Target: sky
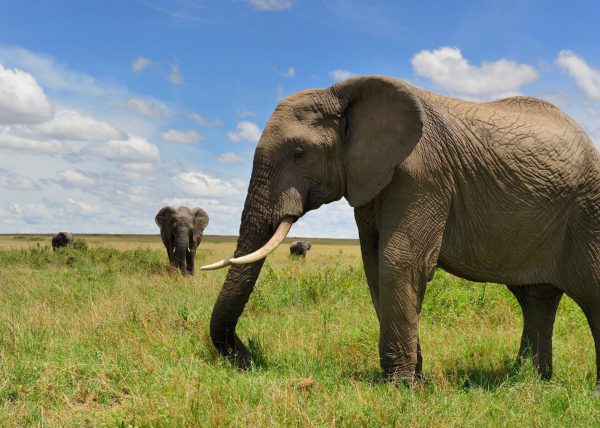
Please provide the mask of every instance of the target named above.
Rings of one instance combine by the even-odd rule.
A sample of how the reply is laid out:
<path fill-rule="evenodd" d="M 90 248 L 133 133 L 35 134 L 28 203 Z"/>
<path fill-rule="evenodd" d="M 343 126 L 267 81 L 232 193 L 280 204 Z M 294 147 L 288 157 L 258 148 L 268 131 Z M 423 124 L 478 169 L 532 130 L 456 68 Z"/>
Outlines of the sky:
<path fill-rule="evenodd" d="M 283 98 L 301 89 L 326 87 L 345 78 L 368 74 L 390 75 L 442 94 L 480 101 L 521 94 L 545 98 L 572 116 L 600 148 L 600 25 L 600 3 L 587 1 L 515 1 L 251 0 L 159 0 L 51 1 L 3 0 L 0 18 L 0 233 L 52 233 L 64 229 L 77 233 L 159 233 L 153 217 L 163 205 L 204 207 L 211 219 L 206 234 L 237 235 L 255 147 L 270 114 Z M 307 214 L 292 228 L 291 236 L 357 237 L 352 208 L 343 199 Z"/>

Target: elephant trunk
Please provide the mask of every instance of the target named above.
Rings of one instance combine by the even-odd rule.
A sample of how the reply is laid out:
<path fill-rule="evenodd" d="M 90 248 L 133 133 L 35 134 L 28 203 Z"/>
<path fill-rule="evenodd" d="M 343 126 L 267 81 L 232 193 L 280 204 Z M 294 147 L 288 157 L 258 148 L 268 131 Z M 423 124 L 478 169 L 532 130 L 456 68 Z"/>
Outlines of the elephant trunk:
<path fill-rule="evenodd" d="M 212 341 L 219 353 L 229 359 L 240 368 L 249 368 L 251 363 L 250 353 L 235 332 L 237 323 L 251 294 L 265 259 L 261 259 L 251 263 L 231 266 L 228 272 L 224 283 L 213 309 L 210 324 L 210 332 Z M 269 182 L 268 169 L 255 167 L 252 176 L 242 216 L 239 238 L 234 256 L 239 257 L 254 252 L 266 243 L 273 233 L 271 218 L 272 213 L 269 208 Z"/>
<path fill-rule="evenodd" d="M 175 237 L 175 245 L 174 258 L 175 264 L 181 271 L 181 272 L 185 273 L 186 261 L 186 254 L 188 250 L 189 246 L 189 238 L 187 229 L 181 228 L 177 230 Z"/>

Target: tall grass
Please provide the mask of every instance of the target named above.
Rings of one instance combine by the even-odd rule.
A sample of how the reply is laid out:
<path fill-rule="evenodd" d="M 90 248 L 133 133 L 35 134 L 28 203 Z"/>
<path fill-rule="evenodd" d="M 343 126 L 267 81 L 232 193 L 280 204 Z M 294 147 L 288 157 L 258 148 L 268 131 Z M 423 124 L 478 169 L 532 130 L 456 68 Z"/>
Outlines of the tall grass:
<path fill-rule="evenodd" d="M 378 328 L 360 260 L 356 256 L 338 257 L 343 248 L 331 244 L 327 250 L 333 256 L 301 260 L 278 256 L 267 262 L 237 329 L 255 357 L 253 370 L 238 372 L 217 356 L 208 336 L 209 315 L 225 274 L 224 270 L 184 277 L 169 268 L 163 251 L 145 248 L 122 250 L 95 245 L 63 248 L 55 252 L 37 242 L 29 248 L 0 251 L 0 426 L 383 426 L 407 424 L 411 426 L 592 426 L 600 423 L 600 408 L 592 393 L 595 376 L 593 345 L 585 319 L 574 303 L 566 298 L 562 300 L 555 332 L 555 378 L 550 383 L 539 380 L 530 364 L 514 366 L 521 330 L 521 314 L 516 302 L 504 287 L 492 284 L 476 285 L 438 271 L 428 289 L 421 317 L 420 333 L 425 361 L 426 382 L 412 389 L 380 382 L 377 347 Z M 198 257 L 204 259 L 213 249 L 210 244 L 202 246 Z"/>

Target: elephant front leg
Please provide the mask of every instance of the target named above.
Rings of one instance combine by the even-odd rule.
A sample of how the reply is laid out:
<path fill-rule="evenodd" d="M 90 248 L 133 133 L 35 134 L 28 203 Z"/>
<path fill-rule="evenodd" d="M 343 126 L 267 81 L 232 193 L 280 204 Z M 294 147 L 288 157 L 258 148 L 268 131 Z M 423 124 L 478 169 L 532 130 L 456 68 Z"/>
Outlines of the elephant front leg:
<path fill-rule="evenodd" d="M 380 359 L 384 380 L 400 379 L 410 384 L 423 378 L 422 359 L 418 328 L 420 310 L 426 284 L 436 266 L 428 261 L 400 262 L 392 263 L 383 263 L 380 269 L 379 305 L 380 319 L 380 332 L 379 343 Z"/>
<path fill-rule="evenodd" d="M 375 214 L 373 210 L 373 202 L 363 207 L 355 208 L 354 212 L 355 218 L 358 228 L 361 252 L 362 259 L 366 278 L 376 314 L 379 321 L 379 254 L 378 250 L 379 242 L 379 238 L 375 221 Z"/>
<path fill-rule="evenodd" d="M 380 317 L 379 286 L 379 235 L 375 220 L 375 213 L 373 210 L 373 203 L 355 209 L 355 217 L 358 227 L 362 258 L 366 277 L 374 307 L 379 321 L 381 321 Z M 419 381 L 424 379 L 423 366 L 423 361 L 419 338 L 417 333 L 416 363 L 414 371 L 414 378 Z M 423 285 L 422 291 L 419 296 L 419 300 L 422 301 L 425 289 Z M 420 303 L 417 309 L 417 317 L 420 312 Z M 389 373 L 383 376 L 389 378 Z M 384 373 L 389 370 L 384 369 Z"/>

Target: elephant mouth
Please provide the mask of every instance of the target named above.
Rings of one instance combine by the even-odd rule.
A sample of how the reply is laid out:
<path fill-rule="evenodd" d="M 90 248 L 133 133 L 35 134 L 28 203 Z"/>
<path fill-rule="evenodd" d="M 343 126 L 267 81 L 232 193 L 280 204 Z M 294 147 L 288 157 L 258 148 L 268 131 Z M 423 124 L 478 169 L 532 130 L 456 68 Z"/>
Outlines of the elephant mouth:
<path fill-rule="evenodd" d="M 213 270 L 223 268 L 232 265 L 249 264 L 265 258 L 279 246 L 286 237 L 290 230 L 292 225 L 296 221 L 296 217 L 290 216 L 283 217 L 276 230 L 269 241 L 259 249 L 249 254 L 242 256 L 236 258 L 232 256 L 224 259 L 215 263 L 203 266 L 199 269 L 204 270 Z"/>

